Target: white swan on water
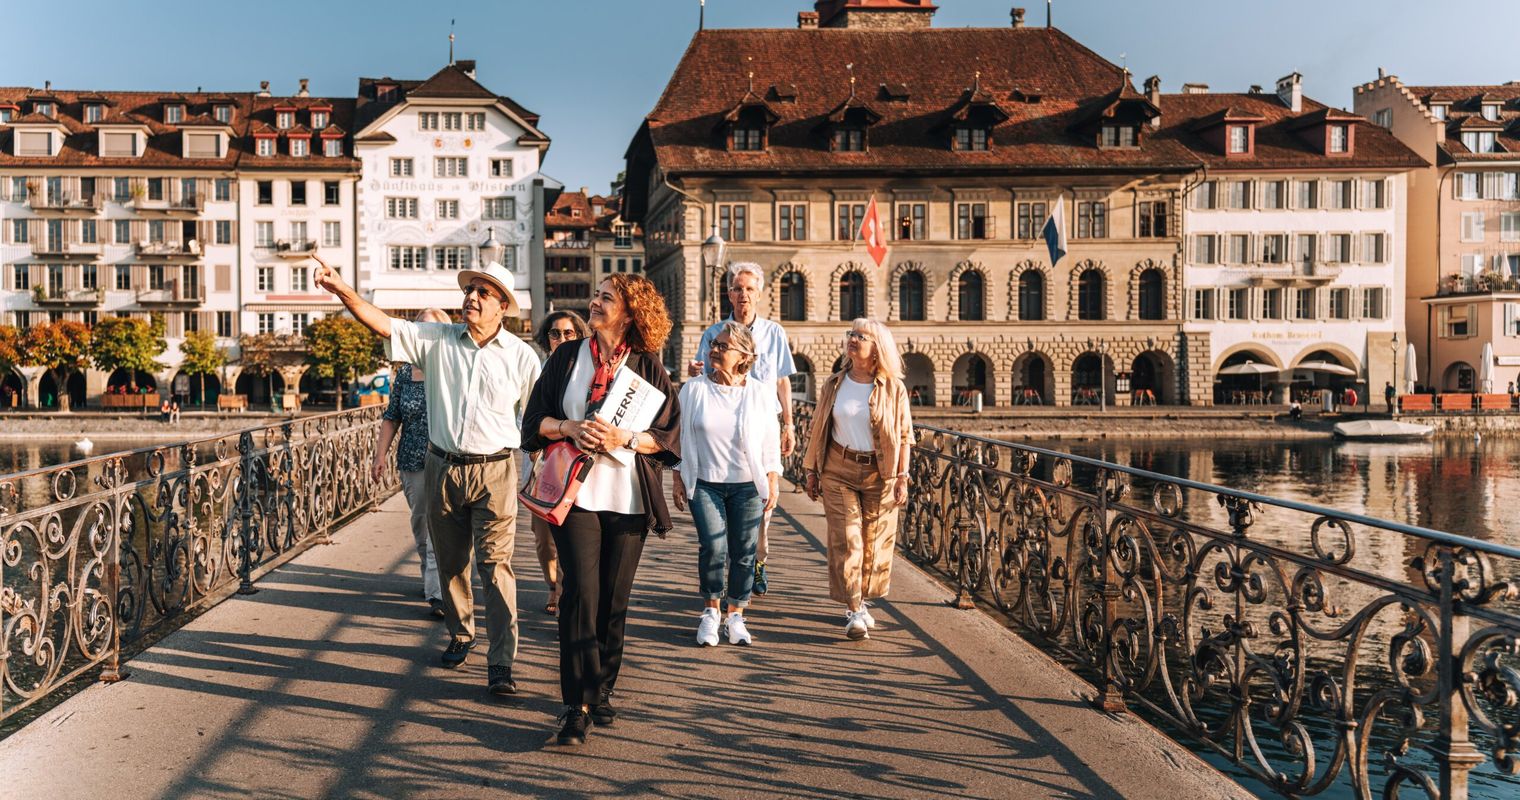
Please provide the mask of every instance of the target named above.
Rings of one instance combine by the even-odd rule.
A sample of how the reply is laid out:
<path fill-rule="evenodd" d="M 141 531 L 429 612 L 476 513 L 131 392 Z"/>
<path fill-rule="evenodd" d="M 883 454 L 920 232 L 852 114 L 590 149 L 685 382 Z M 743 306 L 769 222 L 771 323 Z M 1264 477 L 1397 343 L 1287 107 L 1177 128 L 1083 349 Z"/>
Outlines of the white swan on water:
<path fill-rule="evenodd" d="M 75 447 L 84 453 L 88 453 L 94 448 L 94 442 L 87 437 L 75 442 Z"/>

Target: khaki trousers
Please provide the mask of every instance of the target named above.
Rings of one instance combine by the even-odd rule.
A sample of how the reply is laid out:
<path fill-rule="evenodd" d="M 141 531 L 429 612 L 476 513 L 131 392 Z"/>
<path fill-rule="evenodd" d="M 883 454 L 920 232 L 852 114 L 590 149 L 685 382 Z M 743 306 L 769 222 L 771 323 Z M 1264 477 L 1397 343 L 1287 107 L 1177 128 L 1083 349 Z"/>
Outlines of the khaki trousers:
<path fill-rule="evenodd" d="M 516 656 L 518 639 L 516 583 L 511 561 L 514 548 L 518 490 L 515 460 L 510 458 L 481 464 L 455 465 L 429 451 L 423 473 L 433 498 L 428 510 L 429 529 L 442 588 L 445 621 L 452 639 L 472 642 L 475 638 L 474 602 L 469 568 L 473 556 L 485 593 L 486 624 L 488 640 L 487 664 L 511 666 Z"/>
<path fill-rule="evenodd" d="M 427 512 L 428 488 L 423 470 L 411 471 L 399 471 L 403 492 L 410 508 L 410 523 L 416 548 L 421 564 L 421 572 L 423 580 L 423 596 L 430 600 L 441 599 L 441 589 L 436 560 L 431 542 Z"/>
<path fill-rule="evenodd" d="M 830 449 L 825 453 L 825 465 L 819 478 L 828 531 L 828 565 L 830 598 L 851 607 L 857 607 L 864 600 L 886 596 L 890 587 L 890 577 L 897 526 L 898 507 L 891 505 L 891 491 L 880 475 L 876 464 L 862 465 L 849 461 Z"/>

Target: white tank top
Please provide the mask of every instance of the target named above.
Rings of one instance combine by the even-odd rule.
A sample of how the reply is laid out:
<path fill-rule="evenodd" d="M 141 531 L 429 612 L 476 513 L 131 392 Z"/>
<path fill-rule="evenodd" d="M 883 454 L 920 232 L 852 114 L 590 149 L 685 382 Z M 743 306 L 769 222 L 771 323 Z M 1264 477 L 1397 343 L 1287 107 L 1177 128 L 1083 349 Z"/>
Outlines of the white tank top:
<path fill-rule="evenodd" d="M 869 401 L 875 383 L 859 383 L 846 375 L 838 388 L 832 411 L 833 426 L 832 438 L 848 449 L 867 452 L 874 451 L 875 445 L 871 430 Z"/>

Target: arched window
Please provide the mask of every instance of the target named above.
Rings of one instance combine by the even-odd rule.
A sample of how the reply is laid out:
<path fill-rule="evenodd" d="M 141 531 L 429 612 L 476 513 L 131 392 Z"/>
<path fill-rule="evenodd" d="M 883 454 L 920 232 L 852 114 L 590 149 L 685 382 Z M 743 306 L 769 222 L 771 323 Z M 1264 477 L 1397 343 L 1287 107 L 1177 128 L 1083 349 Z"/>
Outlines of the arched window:
<path fill-rule="evenodd" d="M 793 271 L 785 274 L 780 282 L 780 316 L 782 321 L 806 321 L 806 278 L 801 272 Z"/>
<path fill-rule="evenodd" d="M 1106 318 L 1105 299 L 1105 281 L 1103 273 L 1096 269 L 1087 269 L 1079 276 L 1078 299 L 1079 320 L 1102 320 Z"/>
<path fill-rule="evenodd" d="M 984 278 L 979 271 L 968 269 L 960 275 L 958 281 L 959 319 L 963 321 L 981 321 L 985 319 L 984 307 Z"/>
<path fill-rule="evenodd" d="M 1043 274 L 1037 270 L 1029 269 L 1020 274 L 1018 291 L 1019 305 L 1019 319 L 1025 321 L 1045 320 L 1045 282 Z"/>
<path fill-rule="evenodd" d="M 865 289 L 865 278 L 859 271 L 851 270 L 841 276 L 839 287 L 839 304 L 840 320 L 849 321 L 866 316 Z"/>
<path fill-rule="evenodd" d="M 899 318 L 903 321 L 922 321 L 926 320 L 925 307 L 925 282 L 923 274 L 916 270 L 909 270 L 901 275 L 899 279 Z"/>
<path fill-rule="evenodd" d="M 1143 320 L 1161 320 L 1165 318 L 1165 278 L 1160 270 L 1152 268 L 1143 271 L 1139 276 L 1138 297 L 1139 318 Z"/>

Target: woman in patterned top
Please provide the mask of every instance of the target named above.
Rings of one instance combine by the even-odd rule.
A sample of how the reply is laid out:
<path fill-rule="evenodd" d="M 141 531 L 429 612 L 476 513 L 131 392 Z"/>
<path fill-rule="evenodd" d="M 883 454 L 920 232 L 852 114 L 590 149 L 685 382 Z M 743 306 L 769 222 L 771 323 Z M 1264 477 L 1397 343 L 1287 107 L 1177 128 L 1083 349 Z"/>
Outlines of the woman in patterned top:
<path fill-rule="evenodd" d="M 409 364 L 402 364 L 396 371 L 387 407 L 384 413 L 371 470 L 373 479 L 379 480 L 385 468 L 391 445 L 399 429 L 400 439 L 396 455 L 396 464 L 405 497 L 410 508 L 410 521 L 423 579 L 423 594 L 435 618 L 444 618 L 440 581 L 436 562 L 428 531 L 425 501 L 429 494 L 424 486 L 423 473 L 428 440 L 424 385 L 425 376 L 421 369 Z M 448 315 L 440 309 L 428 308 L 415 317 L 418 322 L 450 322 Z"/>

